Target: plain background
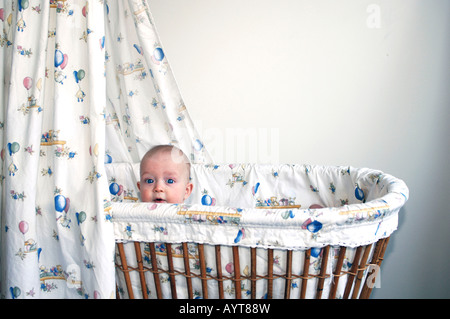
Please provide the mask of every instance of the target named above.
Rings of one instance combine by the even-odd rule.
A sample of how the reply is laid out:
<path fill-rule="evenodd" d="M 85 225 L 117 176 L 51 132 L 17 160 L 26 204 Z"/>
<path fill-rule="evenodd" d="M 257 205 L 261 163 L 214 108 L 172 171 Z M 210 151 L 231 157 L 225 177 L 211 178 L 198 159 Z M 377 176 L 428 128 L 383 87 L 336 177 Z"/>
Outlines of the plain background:
<path fill-rule="evenodd" d="M 393 234 L 382 267 L 380 288 L 373 289 L 372 298 L 450 298 L 450 248 L 449 176 L 450 44 L 450 1 L 402 0 L 369 1 L 355 0 L 148 0 L 164 48 L 188 110 L 211 154 L 218 163 L 245 162 L 271 162 L 328 165 L 346 165 L 378 169 L 404 180 L 410 189 L 410 198 L 400 213 L 398 231 Z M 254 153 L 243 152 L 226 137 L 241 132 Z M 263 145 L 269 146 L 272 156 L 267 157 Z"/>

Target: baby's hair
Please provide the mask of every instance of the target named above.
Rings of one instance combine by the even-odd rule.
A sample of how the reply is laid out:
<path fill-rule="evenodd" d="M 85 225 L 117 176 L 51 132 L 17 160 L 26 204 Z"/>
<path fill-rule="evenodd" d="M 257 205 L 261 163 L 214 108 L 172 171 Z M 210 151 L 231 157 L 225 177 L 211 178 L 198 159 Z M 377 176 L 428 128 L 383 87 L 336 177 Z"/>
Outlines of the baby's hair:
<path fill-rule="evenodd" d="M 182 150 L 175 146 L 171 145 L 159 145 L 152 147 L 143 157 L 141 161 L 141 171 L 142 169 L 142 163 L 147 159 L 160 152 L 170 152 L 173 162 L 178 163 L 184 163 L 187 165 L 188 177 L 188 181 L 190 178 L 190 170 L 191 166 L 190 162 L 188 158 Z"/>

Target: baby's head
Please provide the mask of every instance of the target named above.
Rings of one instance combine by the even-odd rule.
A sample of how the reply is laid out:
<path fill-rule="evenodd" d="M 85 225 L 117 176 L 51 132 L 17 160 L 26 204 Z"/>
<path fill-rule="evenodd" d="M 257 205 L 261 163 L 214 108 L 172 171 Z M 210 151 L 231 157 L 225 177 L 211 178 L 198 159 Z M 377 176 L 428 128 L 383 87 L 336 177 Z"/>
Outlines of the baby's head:
<path fill-rule="evenodd" d="M 154 147 L 147 152 L 142 159 L 140 165 L 140 180 L 137 184 L 143 202 L 170 203 L 183 203 L 190 195 L 194 186 L 190 181 L 190 164 L 188 159 L 184 153 L 176 147 L 169 145 L 160 145 Z"/>

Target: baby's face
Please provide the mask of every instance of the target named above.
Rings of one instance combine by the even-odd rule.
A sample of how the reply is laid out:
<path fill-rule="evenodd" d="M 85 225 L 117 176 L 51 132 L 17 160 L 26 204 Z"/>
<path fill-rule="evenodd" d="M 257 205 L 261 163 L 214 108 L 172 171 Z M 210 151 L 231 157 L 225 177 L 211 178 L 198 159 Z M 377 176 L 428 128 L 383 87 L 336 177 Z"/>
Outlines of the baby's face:
<path fill-rule="evenodd" d="M 189 171 L 186 163 L 179 162 L 172 160 L 172 155 L 170 151 L 163 151 L 157 153 L 146 159 L 141 163 L 140 182 L 137 183 L 141 196 L 141 200 L 144 202 L 167 203 L 182 203 L 188 198 L 192 191 L 193 185 L 189 181 Z"/>

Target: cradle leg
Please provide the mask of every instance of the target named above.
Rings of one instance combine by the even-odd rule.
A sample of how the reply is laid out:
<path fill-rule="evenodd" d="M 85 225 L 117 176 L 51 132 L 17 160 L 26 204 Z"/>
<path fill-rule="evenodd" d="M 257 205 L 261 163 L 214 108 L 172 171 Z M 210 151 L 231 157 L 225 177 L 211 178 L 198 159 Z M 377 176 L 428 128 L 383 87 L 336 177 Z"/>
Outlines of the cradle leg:
<path fill-rule="evenodd" d="M 356 280 L 354 286 L 352 295 L 352 299 L 356 299 L 357 298 L 360 287 L 362 280 L 363 275 L 364 277 L 364 271 L 366 267 L 367 260 L 369 256 L 373 244 L 371 244 L 366 246 L 365 245 L 365 249 L 356 275 Z"/>
<path fill-rule="evenodd" d="M 323 248 L 322 253 L 322 261 L 321 265 L 319 278 L 316 295 L 316 299 L 321 299 L 326 273 L 327 264 L 329 255 L 329 250 L 330 246 L 327 246 Z"/>
<path fill-rule="evenodd" d="M 292 250 L 288 250 L 287 252 L 287 256 L 286 265 L 287 263 L 286 274 L 285 293 L 285 299 L 289 299 L 290 297 L 291 280 L 292 270 L 292 256 L 293 252 Z"/>
<path fill-rule="evenodd" d="M 141 288 L 143 296 L 144 299 L 148 299 L 147 288 L 144 271 L 142 256 L 140 244 L 139 242 L 134 242 L 137 263 L 138 265 L 138 270 L 140 278 Z"/>
<path fill-rule="evenodd" d="M 360 295 L 360 299 L 368 299 L 372 291 L 377 275 L 382 263 L 385 251 L 386 251 L 387 245 L 389 241 L 389 237 L 379 240 L 376 246 L 374 253 L 372 257 L 371 263 L 374 267 L 368 273 L 366 277 L 366 281 L 364 285 Z"/>
<path fill-rule="evenodd" d="M 251 248 L 251 297 L 252 299 L 256 299 L 256 278 L 257 274 L 256 255 L 256 248 Z"/>
<path fill-rule="evenodd" d="M 169 272 L 169 276 L 171 291 L 172 299 L 177 299 L 176 283 L 175 278 L 173 261 L 173 257 L 172 253 L 171 244 L 167 243 L 165 244 L 166 248 L 168 264 Z"/>
<path fill-rule="evenodd" d="M 241 299 L 241 288 L 240 269 L 239 250 L 239 246 L 234 246 L 232 247 L 233 255 L 234 272 L 235 290 L 235 295 L 236 299 Z"/>
<path fill-rule="evenodd" d="M 221 256 L 221 250 L 219 245 L 215 246 L 216 261 L 217 275 L 219 295 L 219 299 L 224 299 L 223 279 L 222 271 Z"/>
<path fill-rule="evenodd" d="M 305 299 L 307 286 L 307 282 L 309 274 L 310 257 L 311 253 L 311 249 L 309 249 L 305 251 L 304 263 L 303 268 L 302 282 L 302 286 L 300 296 L 301 299 Z"/>
<path fill-rule="evenodd" d="M 152 270 L 154 278 L 155 285 L 157 296 L 158 299 L 162 299 L 162 294 L 161 285 L 158 272 L 157 260 L 156 256 L 155 245 L 154 243 L 149 243 L 150 257 L 151 255 Z"/>
<path fill-rule="evenodd" d="M 338 260 L 335 269 L 333 278 L 332 285 L 329 296 L 329 299 L 335 299 L 336 297 L 336 293 L 339 281 L 341 275 L 341 271 L 343 264 L 345 256 L 346 251 L 346 247 L 340 247 Z"/>
<path fill-rule="evenodd" d="M 124 274 L 127 290 L 128 291 L 129 299 L 134 299 L 134 296 L 131 283 L 126 257 L 124 250 L 123 243 L 117 243 L 117 245 L 122 266 L 122 270 Z"/>
<path fill-rule="evenodd" d="M 268 249 L 268 284 L 267 299 L 272 299 L 273 297 L 273 251 L 272 249 Z"/>
<path fill-rule="evenodd" d="M 206 265 L 204 252 L 204 248 L 203 244 L 198 244 L 198 248 L 200 265 L 201 278 L 202 286 L 203 299 L 208 299 L 207 281 L 206 274 Z"/>
<path fill-rule="evenodd" d="M 355 275 L 358 268 L 359 262 L 359 261 L 363 247 L 361 246 L 360 246 L 356 248 L 355 254 L 353 258 L 352 265 L 352 266 L 347 276 L 347 280 L 346 285 L 344 292 L 343 299 L 348 299 L 350 294 L 351 289 L 353 284 Z"/>
<path fill-rule="evenodd" d="M 193 299 L 193 293 L 191 276 L 189 263 L 189 259 L 188 246 L 186 242 L 182 243 L 183 251 L 183 255 L 184 263 L 186 278 L 188 293 L 188 295 L 189 299 Z"/>

